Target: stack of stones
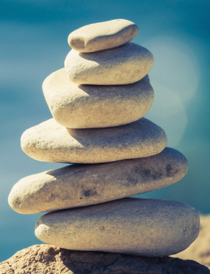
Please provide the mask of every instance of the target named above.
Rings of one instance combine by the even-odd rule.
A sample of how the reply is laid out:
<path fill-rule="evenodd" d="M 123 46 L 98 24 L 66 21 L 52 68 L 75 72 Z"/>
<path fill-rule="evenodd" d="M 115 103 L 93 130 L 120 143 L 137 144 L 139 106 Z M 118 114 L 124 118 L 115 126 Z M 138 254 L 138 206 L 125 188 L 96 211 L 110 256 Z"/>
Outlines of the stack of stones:
<path fill-rule="evenodd" d="M 130 42 L 138 33 L 138 27 L 132 22 L 120 19 L 85 26 L 72 32 L 68 38 L 69 45 L 73 48 L 67 56 L 65 62 L 65 67 L 49 75 L 43 83 L 43 91 L 50 110 L 54 118 L 44 122 L 25 131 L 21 139 L 21 145 L 24 152 L 31 157 L 39 161 L 69 163 L 75 164 L 29 176 L 19 181 L 13 188 L 9 196 L 9 204 L 16 211 L 23 214 L 30 214 L 51 211 L 38 219 L 35 230 L 36 235 L 42 242 L 73 250 L 117 252 L 147 256 L 165 256 L 179 252 L 188 247 L 197 237 L 199 230 L 199 215 L 193 208 L 180 202 L 169 200 L 138 198 L 128 197 L 162 188 L 178 181 L 187 173 L 188 166 L 186 158 L 175 149 L 166 148 L 167 140 L 165 132 L 157 125 L 143 117 L 152 105 L 154 93 L 147 74 L 153 65 L 153 57 L 150 51 L 139 45 Z"/>

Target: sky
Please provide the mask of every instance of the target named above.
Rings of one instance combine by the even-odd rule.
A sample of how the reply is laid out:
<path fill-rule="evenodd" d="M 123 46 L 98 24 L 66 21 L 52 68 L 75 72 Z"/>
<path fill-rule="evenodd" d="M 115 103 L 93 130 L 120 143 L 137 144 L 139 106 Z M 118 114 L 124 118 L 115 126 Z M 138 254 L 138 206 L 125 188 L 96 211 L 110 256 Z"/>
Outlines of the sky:
<path fill-rule="evenodd" d="M 82 26 L 93 23 L 122 18 L 135 22 L 139 28 L 139 34 L 133 41 L 149 49 L 154 54 L 154 64 L 149 74 L 151 83 L 155 93 L 155 100 L 146 117 L 162 127 L 168 136 L 168 145 L 182 152 L 189 161 L 189 173 L 180 181 L 166 188 L 142 195 L 142 197 L 173 199 L 187 203 L 204 214 L 210 213 L 210 184 L 209 180 L 210 136 L 209 109 L 210 95 L 209 89 L 210 83 L 210 56 L 209 52 L 210 38 L 210 18 L 209 14 L 210 6 L 209 0 L 172 0 L 164 1 L 150 0 L 146 1 L 138 0 L 102 0 L 98 1 L 64 0 L 2 0 L 0 4 L 0 94 L 0 122 L 1 126 L 0 137 L 1 154 L 0 163 L 0 240 L 1 248 L 0 261 L 7 259 L 19 250 L 35 244 L 41 243 L 34 235 L 34 225 L 41 214 L 27 215 L 22 215 L 12 211 L 8 205 L 7 198 L 13 185 L 23 177 L 65 165 L 55 164 L 35 161 L 24 154 L 20 147 L 20 137 L 25 130 L 52 117 L 42 93 L 42 82 L 48 75 L 64 66 L 64 60 L 70 49 L 67 43 L 67 38 L 70 32 Z"/>

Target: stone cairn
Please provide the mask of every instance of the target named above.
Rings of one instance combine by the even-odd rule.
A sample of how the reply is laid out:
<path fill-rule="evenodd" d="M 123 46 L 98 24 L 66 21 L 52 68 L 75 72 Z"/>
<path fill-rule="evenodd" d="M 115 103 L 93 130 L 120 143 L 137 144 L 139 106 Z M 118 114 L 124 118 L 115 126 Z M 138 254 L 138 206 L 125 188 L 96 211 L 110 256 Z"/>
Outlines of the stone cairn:
<path fill-rule="evenodd" d="M 152 105 L 154 94 L 148 75 L 153 63 L 153 57 L 150 51 L 139 45 L 130 42 L 138 33 L 138 28 L 134 23 L 127 20 L 120 19 L 85 26 L 72 32 L 67 39 L 72 49 L 65 59 L 65 67 L 49 75 L 43 82 L 43 92 L 53 118 L 25 131 L 21 138 L 22 149 L 27 155 L 39 161 L 69 163 L 75 163 L 65 167 L 40 173 L 23 178 L 13 187 L 9 196 L 9 204 L 17 213 L 30 214 L 51 211 L 38 219 L 35 230 L 36 236 L 43 242 L 67 249 L 74 250 L 113 252 L 155 257 L 166 256 L 180 252 L 189 246 L 196 238 L 199 232 L 199 215 L 193 208 L 180 202 L 171 200 L 138 198 L 128 197 L 162 188 L 178 181 L 187 173 L 188 166 L 186 158 L 175 149 L 166 148 L 167 140 L 165 132 L 154 123 L 143 117 Z"/>

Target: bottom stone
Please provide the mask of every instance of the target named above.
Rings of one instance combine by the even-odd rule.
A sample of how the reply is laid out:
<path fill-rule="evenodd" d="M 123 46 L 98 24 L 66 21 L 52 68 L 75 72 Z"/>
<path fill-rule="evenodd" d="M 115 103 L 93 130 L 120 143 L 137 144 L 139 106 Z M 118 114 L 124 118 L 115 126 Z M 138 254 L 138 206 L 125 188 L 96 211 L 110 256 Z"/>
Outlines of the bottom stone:
<path fill-rule="evenodd" d="M 124 273 L 131 274 L 189 274 L 209 274 L 210 270 L 206 267 L 194 261 L 189 260 L 185 261 L 180 259 L 167 257 L 161 258 L 151 258 L 126 255 L 111 253 L 89 252 L 77 252 L 58 248 L 54 246 L 42 245 L 36 245 L 19 251 L 8 260 L 0 263 L 0 273 L 4 274 L 17 273 L 46 274 L 97 274 L 120 274 Z"/>
<path fill-rule="evenodd" d="M 36 236 L 43 242 L 64 248 L 74 250 L 97 251 L 101 251 L 123 253 L 153 257 L 166 256 L 177 253 L 187 248 L 198 236 L 200 225 L 198 213 L 188 205 L 172 200 L 127 198 L 102 204 L 54 212 L 43 215 L 37 222 L 35 232 Z"/>

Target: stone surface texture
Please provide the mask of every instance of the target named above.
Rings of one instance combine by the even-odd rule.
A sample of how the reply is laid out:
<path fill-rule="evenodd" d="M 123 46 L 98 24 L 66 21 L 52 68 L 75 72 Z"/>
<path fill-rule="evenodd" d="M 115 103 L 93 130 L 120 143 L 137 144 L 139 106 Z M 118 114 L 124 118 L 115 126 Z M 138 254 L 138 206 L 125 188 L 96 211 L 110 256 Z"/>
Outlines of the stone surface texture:
<path fill-rule="evenodd" d="M 190 247 L 183 251 L 175 255 L 172 256 L 174 257 L 178 257 L 182 259 L 189 260 L 195 260 L 209 268 L 210 268 L 210 215 L 201 215 L 200 217 L 201 227 L 200 232 L 198 238 L 194 241 Z"/>
<path fill-rule="evenodd" d="M 159 154 L 151 157 L 120 161 L 105 164 L 81 165 L 77 164 L 62 168 L 28 176 L 20 180 L 12 189 L 9 196 L 9 204 L 13 210 L 23 214 L 30 214 L 43 212 L 47 211 L 101 203 L 126 197 L 158 189 L 174 183 L 182 178 L 187 172 L 188 166 L 186 158 L 179 152 L 171 148 L 166 148 Z"/>
<path fill-rule="evenodd" d="M 129 274 L 209 274 L 210 270 L 197 262 L 188 260 L 186 261 L 179 259 L 167 257 L 159 258 L 151 258 L 113 253 L 93 252 L 80 252 L 68 250 L 50 245 L 34 245 L 19 251 L 13 255 L 10 259 L 0 263 L 0 272 L 3 274 L 76 274 L 120 274 L 124 273 Z"/>
<path fill-rule="evenodd" d="M 150 121 L 142 117 L 141 119 L 133 123 L 117 127 L 101 129 L 68 129 L 60 125 L 53 119 L 48 120 L 25 131 L 21 138 L 21 146 L 24 152 L 29 156 L 37 160 L 49 162 L 91 163 L 98 163 L 109 162 L 127 159 L 147 157 L 158 154 L 166 147 L 167 139 L 165 132 L 159 127 Z"/>
<path fill-rule="evenodd" d="M 171 200 L 149 199 L 129 198 L 119 200 L 110 202 L 86 207 L 65 210 L 46 214 L 40 217 L 36 223 L 35 234 L 37 238 L 46 243 L 55 245 L 63 248 L 75 250 L 97 251 L 116 252 L 137 255 L 155 257 L 171 255 L 181 251 L 188 247 L 194 241 L 198 235 L 200 225 L 198 213 L 191 207 L 183 203 Z"/>
<path fill-rule="evenodd" d="M 151 258 L 127 255 L 113 253 L 91 252 L 80 252 L 67 250 L 50 245 L 35 245 L 17 252 L 9 259 L 0 263 L 0 273 L 3 274 L 76 274 L 124 274 L 122 273 L 131 274 L 209 274 L 210 270 L 204 266 L 194 261 L 188 260 L 185 261 L 180 259 L 167 257 L 159 258 Z"/>
<path fill-rule="evenodd" d="M 152 86 L 150 84 L 149 78 L 147 75 L 141 80 L 133 84 L 127 85 L 108 86 L 88 85 L 78 85 L 73 83 L 69 78 L 65 69 L 63 68 L 53 73 L 47 77 L 43 83 L 43 90 L 46 101 L 55 120 L 62 125 L 69 128 L 93 128 L 117 126 L 133 122 L 139 119 L 145 115 L 153 103 L 154 93 Z"/>
<path fill-rule="evenodd" d="M 123 19 L 117 19 L 113 20 L 104 22 L 96 23 L 84 26 L 74 31 L 69 35 L 68 40 L 68 44 L 74 49 L 80 52 L 93 52 L 112 48 L 117 47 L 126 43 L 133 39 L 137 35 L 139 31 L 137 25 L 130 21 Z"/>
<path fill-rule="evenodd" d="M 108 85 L 122 85 L 134 83 L 142 79 L 150 70 L 153 64 L 153 56 L 151 52 L 147 49 L 141 46 L 130 42 L 122 46 L 115 48 L 98 52 L 88 53 L 80 53 L 74 50 L 70 51 L 65 60 L 65 67 L 71 81 L 78 84 Z"/>

